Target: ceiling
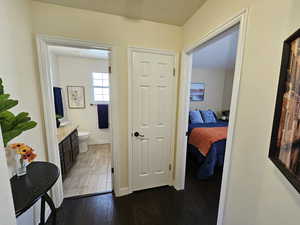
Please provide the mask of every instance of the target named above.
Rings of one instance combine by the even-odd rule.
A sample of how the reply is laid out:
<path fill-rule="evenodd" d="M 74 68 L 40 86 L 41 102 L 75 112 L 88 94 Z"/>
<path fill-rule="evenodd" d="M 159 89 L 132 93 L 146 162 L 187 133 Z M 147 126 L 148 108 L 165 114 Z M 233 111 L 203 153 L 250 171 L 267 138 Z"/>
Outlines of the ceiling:
<path fill-rule="evenodd" d="M 236 26 L 228 30 L 199 48 L 194 51 L 192 56 L 193 58 L 193 62 L 192 64 L 193 68 L 220 69 L 230 69 L 234 68 L 235 64 L 237 47 L 238 39 L 238 32 L 239 28 L 240 27 Z"/>
<path fill-rule="evenodd" d="M 70 47 L 58 46 L 49 46 L 49 49 L 50 53 L 51 53 L 58 56 L 64 56 L 81 57 L 85 58 L 104 59 L 108 59 L 109 55 L 109 51 L 105 50 L 91 49 L 86 49 Z"/>
<path fill-rule="evenodd" d="M 181 26 L 199 9 L 206 0 L 33 0 L 36 1 L 50 3 L 70 7 L 90 10 L 117 15 L 128 17 L 134 19 L 141 19 L 153 21 L 163 23 Z"/>

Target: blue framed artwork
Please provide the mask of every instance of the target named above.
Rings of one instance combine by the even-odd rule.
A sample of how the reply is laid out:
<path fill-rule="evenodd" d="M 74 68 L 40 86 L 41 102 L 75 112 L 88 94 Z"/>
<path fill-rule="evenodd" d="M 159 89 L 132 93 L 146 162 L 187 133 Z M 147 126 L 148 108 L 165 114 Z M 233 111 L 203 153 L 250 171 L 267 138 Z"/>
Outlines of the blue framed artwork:
<path fill-rule="evenodd" d="M 204 83 L 193 83 L 191 84 L 190 93 L 190 101 L 204 101 L 205 85 Z"/>

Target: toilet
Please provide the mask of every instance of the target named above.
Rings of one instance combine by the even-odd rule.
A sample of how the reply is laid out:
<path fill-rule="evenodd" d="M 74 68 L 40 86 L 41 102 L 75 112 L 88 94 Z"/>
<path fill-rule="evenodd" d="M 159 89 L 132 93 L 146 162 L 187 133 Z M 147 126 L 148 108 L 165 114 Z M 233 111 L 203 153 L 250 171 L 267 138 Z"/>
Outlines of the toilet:
<path fill-rule="evenodd" d="M 78 131 L 79 142 L 79 146 L 80 150 L 81 153 L 89 151 L 88 150 L 88 144 L 89 132 L 87 131 Z"/>

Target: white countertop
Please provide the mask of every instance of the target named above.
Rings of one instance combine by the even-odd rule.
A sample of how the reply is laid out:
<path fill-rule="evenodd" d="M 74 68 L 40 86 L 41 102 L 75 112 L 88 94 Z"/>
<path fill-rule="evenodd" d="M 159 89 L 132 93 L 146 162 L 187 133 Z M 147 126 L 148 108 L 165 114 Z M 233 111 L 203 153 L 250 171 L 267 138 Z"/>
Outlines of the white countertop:
<path fill-rule="evenodd" d="M 79 126 L 75 124 L 68 124 L 68 125 L 61 127 L 57 128 L 57 137 L 58 143 L 60 143 L 75 130 L 78 129 Z"/>

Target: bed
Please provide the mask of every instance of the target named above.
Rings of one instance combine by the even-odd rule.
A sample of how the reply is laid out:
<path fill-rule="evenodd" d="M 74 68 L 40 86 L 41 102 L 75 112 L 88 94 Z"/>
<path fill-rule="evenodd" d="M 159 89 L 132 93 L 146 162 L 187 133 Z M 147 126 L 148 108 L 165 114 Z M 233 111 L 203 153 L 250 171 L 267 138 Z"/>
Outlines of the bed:
<path fill-rule="evenodd" d="M 211 128 L 218 128 L 215 130 L 219 130 L 223 129 L 226 130 L 226 136 L 227 138 L 227 132 L 228 122 L 224 121 L 217 120 L 216 122 L 212 123 L 190 123 L 188 129 L 188 143 L 187 150 L 189 159 L 191 160 L 196 167 L 196 177 L 199 179 L 207 179 L 212 176 L 213 176 L 215 171 L 216 167 L 222 167 L 224 162 L 225 151 L 226 143 L 226 138 L 223 138 L 219 137 L 219 140 L 212 143 L 207 151 L 203 154 L 195 144 L 191 144 L 191 135 L 194 129 L 201 128 L 205 129 L 201 131 L 205 131 Z M 195 143 L 195 137 L 193 137 L 194 141 Z M 211 129 L 211 131 L 213 130 L 215 129 Z"/>

